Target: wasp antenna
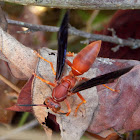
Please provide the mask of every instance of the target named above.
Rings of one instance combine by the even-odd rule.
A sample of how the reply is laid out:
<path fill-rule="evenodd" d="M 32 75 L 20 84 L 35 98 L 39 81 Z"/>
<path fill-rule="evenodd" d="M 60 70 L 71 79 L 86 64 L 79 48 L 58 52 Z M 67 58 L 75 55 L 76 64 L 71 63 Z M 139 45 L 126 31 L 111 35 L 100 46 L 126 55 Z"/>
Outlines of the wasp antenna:
<path fill-rule="evenodd" d="M 26 107 L 31 106 L 37 106 L 48 107 L 46 105 L 42 104 L 17 104 L 18 106 L 22 106 Z"/>

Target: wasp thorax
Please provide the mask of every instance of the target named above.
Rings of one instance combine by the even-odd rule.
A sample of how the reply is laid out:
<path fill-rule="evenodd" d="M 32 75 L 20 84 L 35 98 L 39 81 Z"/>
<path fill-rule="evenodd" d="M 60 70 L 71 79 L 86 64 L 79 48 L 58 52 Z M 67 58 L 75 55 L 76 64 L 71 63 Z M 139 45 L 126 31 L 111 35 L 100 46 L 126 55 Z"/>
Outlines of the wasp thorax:
<path fill-rule="evenodd" d="M 59 111 L 61 107 L 59 103 L 54 101 L 51 97 L 47 97 L 45 100 L 44 104 L 53 111 L 55 112 Z"/>

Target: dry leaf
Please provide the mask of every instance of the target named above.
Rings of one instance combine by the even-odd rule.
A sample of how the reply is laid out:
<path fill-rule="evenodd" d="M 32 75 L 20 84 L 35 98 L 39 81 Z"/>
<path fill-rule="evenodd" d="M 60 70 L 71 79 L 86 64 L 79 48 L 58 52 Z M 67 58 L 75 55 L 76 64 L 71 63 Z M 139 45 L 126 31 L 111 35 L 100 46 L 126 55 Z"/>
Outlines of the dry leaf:
<path fill-rule="evenodd" d="M 33 107 L 34 113 L 40 123 L 44 122 L 48 114 L 48 111 L 57 116 L 57 121 L 60 125 L 61 133 L 63 139 L 79 139 L 90 124 L 91 131 L 96 133 L 103 132 L 107 129 L 114 127 L 116 130 L 123 129 L 127 131 L 131 129 L 138 129 L 139 126 L 135 123 L 136 119 L 139 123 L 138 115 L 139 117 L 139 105 L 138 107 L 139 100 L 139 96 L 137 88 L 140 85 L 138 81 L 139 77 L 139 66 L 136 66 L 132 71 L 128 73 L 123 76 L 113 84 L 108 85 L 113 88 L 118 87 L 121 91 L 121 93 L 115 93 L 107 89 L 102 86 L 98 86 L 98 95 L 97 92 L 96 87 L 82 91 L 81 93 L 85 99 L 86 99 L 87 103 L 82 105 L 78 111 L 77 117 L 74 117 L 73 114 L 77 105 L 81 100 L 75 95 L 69 97 L 68 99 L 70 102 L 72 110 L 71 114 L 67 117 L 63 115 L 59 115 L 52 112 L 48 109 L 44 107 Z M 37 64 L 37 57 L 32 50 L 22 45 L 14 39 L 9 35 L 1 30 L 0 31 L 1 36 L 0 45 L 0 49 L 3 54 L 7 59 L 10 64 L 14 64 L 19 70 L 29 78 L 32 74 L 36 66 L 36 71 L 37 75 L 49 81 L 53 82 L 55 77 L 52 72 L 50 64 L 39 59 Z M 83 76 L 90 78 L 96 76 L 100 74 L 106 73 L 120 68 L 139 64 L 139 61 L 115 60 L 99 58 L 94 62 L 94 69 L 92 68 L 86 73 Z M 51 95 L 53 89 L 48 85 L 44 83 L 36 77 L 33 81 L 32 94 L 32 104 L 43 104 L 46 97 Z M 56 67 L 56 52 L 49 49 L 41 49 L 40 52 L 43 57 L 52 62 Z M 125 112 L 123 117 L 115 118 L 120 115 L 118 111 L 114 110 L 117 109 L 122 110 Z M 66 105 L 62 103 L 62 110 L 67 111 Z M 127 122 L 128 120 L 131 122 L 129 128 Z M 68 67 L 66 72 L 70 71 L 70 68 Z M 123 118 L 127 120 L 125 123 L 123 120 Z M 130 108 L 131 105 L 131 109 L 127 111 L 125 110 Z M 131 118 L 127 117 L 132 114 Z M 131 82 L 127 81 L 131 78 Z M 110 111 L 113 113 L 111 117 Z M 129 108 L 125 105 L 128 104 Z M 90 123 L 92 119 L 92 124 Z M 69 60 L 72 61 L 72 58 Z M 130 91 L 129 93 L 128 88 Z"/>
<path fill-rule="evenodd" d="M 14 104 L 15 103 L 11 100 L 9 98 L 5 93 L 5 91 L 9 92 L 10 94 L 10 91 L 6 84 L 1 80 L 0 81 L 0 122 L 3 123 L 10 123 L 13 117 L 13 116 L 15 113 L 11 111 L 5 110 L 5 108 Z M 4 76 L 11 80 L 12 82 L 16 82 L 17 80 L 11 76 L 7 68 L 7 67 L 4 62 L 0 60 L 0 73 Z M 6 20 L 5 15 L 0 6 L 0 26 L 3 30 L 7 31 L 7 26 L 8 24 Z M 3 60 L 7 61 L 6 57 L 0 52 L 1 54 L 1 58 L 2 56 Z"/>
<path fill-rule="evenodd" d="M 23 31 L 23 28 L 18 26 L 14 26 L 14 29 L 12 24 L 11 26 L 9 23 L 8 29 L 8 33 L 11 34 L 19 41 L 24 45 L 36 50 L 40 48 L 44 43 L 44 33 L 42 32 L 31 32 L 28 34 L 21 33 L 17 33 L 17 31 Z M 35 24 L 40 24 L 40 20 L 39 20 L 38 16 L 37 16 L 30 11 L 30 6 L 28 7 L 24 7 L 24 9 L 21 15 L 17 20 L 20 21 L 33 22 Z M 15 77 L 19 79 L 27 79 L 27 76 L 23 73 L 20 71 L 19 70 L 14 64 L 9 64 L 9 67 L 11 72 L 14 76 Z"/>
<path fill-rule="evenodd" d="M 116 130 L 117 131 L 123 130 L 124 128 L 124 132 L 140 129 L 140 122 L 139 118 L 140 110 L 139 111 L 140 96 L 139 92 L 140 86 L 139 80 L 140 76 L 140 65 L 137 65 L 129 72 L 121 77 L 113 83 L 108 85 L 113 89 L 119 90 L 119 92 L 114 92 L 108 89 L 98 86 L 99 103 L 98 108 L 95 112 L 94 117 L 90 126 L 88 130 L 91 132 L 95 133 L 99 133 L 105 130 L 111 129 L 112 128 Z"/>
<path fill-rule="evenodd" d="M 140 39 L 140 10 L 138 9 L 134 9 L 136 10 L 119 10 L 115 13 L 107 26 L 101 34 L 112 36 L 112 32 L 107 29 L 110 28 L 115 30 L 116 36 L 125 39 L 130 39 L 131 41 L 131 38 L 136 39 Z M 99 54 L 100 57 L 120 59 L 127 59 L 140 60 L 140 48 L 134 48 L 134 49 L 127 46 L 121 46 L 117 52 L 112 52 L 114 51 L 110 50 L 118 45 L 111 43 L 107 42 L 103 42 L 102 45 L 101 50 Z M 134 47 L 138 47 L 137 45 Z"/>
<path fill-rule="evenodd" d="M 56 116 L 57 121 L 60 126 L 61 131 L 61 135 L 63 139 L 72 139 L 79 140 L 82 135 L 88 127 L 94 111 L 96 109 L 98 101 L 98 98 L 96 89 L 95 87 L 88 90 L 81 92 L 82 96 L 86 99 L 87 103 L 86 104 L 81 106 L 78 112 L 78 113 L 77 117 L 74 117 L 74 112 L 77 106 L 81 101 L 76 95 L 70 97 L 67 99 L 71 102 L 70 103 L 72 110 L 71 114 L 67 117 L 65 115 L 61 115 L 55 114 Z M 35 78 L 33 85 L 33 94 L 32 92 L 33 100 L 32 98 L 33 104 L 43 104 L 44 101 L 47 96 L 51 96 L 52 88 L 40 80 Z M 42 60 L 39 60 L 36 71 L 37 75 L 41 76 L 43 78 L 52 82 L 54 81 L 55 77 L 51 69 L 50 64 Z M 47 117 L 48 111 L 54 114 L 52 111 L 42 107 L 33 107 L 34 113 L 40 123 L 44 122 L 44 118 Z M 56 67 L 56 52 L 55 55 L 49 55 L 52 51 L 48 49 L 41 49 L 41 55 L 48 60 L 50 60 L 51 57 L 51 61 Z M 89 70 L 87 74 L 86 72 L 84 75 L 81 76 L 85 76 L 89 78 L 90 78 L 90 74 L 91 75 L 95 76 L 95 70 Z M 62 111 L 63 109 L 66 113 L 67 111 L 66 104 L 62 103 Z M 70 70 L 70 68 L 67 69 L 67 75 Z M 91 101 L 94 100 L 94 102 Z"/>
<path fill-rule="evenodd" d="M 0 6 L 0 26 L 5 31 L 7 31 L 8 24 L 4 12 L 2 10 Z M 1 5 L 0 5 L 1 6 Z"/>
<path fill-rule="evenodd" d="M 0 50 L 3 56 L 4 55 L 6 58 L 8 63 L 11 64 L 15 65 L 18 70 L 25 74 L 26 78 L 32 77 L 31 76 L 34 71 L 36 64 L 37 60 L 37 56 L 34 54 L 33 50 L 27 47 L 26 47 L 20 43 L 7 33 L 5 32 L 1 29 L 0 30 Z M 17 74 L 18 76 L 15 75 L 15 77 L 19 77 L 20 79 L 19 74 Z M 0 56 L 1 60 L 2 59 L 4 58 Z M 22 75 L 21 78 L 23 77 Z"/>
<path fill-rule="evenodd" d="M 6 109 L 9 110 L 15 111 L 28 112 L 32 112 L 32 107 L 31 106 L 23 107 L 25 106 L 20 106 L 17 104 L 25 105 L 30 104 L 28 105 L 32 104 L 31 94 L 32 82 L 34 77 L 32 76 L 22 89 L 20 93 L 16 104 L 15 105 L 8 108 Z"/>

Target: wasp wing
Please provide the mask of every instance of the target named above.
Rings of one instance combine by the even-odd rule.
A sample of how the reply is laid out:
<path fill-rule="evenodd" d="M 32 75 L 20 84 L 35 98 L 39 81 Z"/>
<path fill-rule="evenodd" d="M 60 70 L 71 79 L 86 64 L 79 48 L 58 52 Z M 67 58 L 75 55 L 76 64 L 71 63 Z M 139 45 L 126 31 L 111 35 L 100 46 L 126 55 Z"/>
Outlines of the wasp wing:
<path fill-rule="evenodd" d="M 79 92 L 79 91 L 83 90 L 99 85 L 108 83 L 112 83 L 114 80 L 118 78 L 122 75 L 130 71 L 134 66 L 130 66 L 132 67 L 129 67 L 115 71 L 99 76 L 91 79 L 85 82 L 80 84 L 80 85 L 75 86 L 71 91 L 73 93 Z"/>
<path fill-rule="evenodd" d="M 66 14 L 65 14 L 60 27 L 58 34 L 58 47 L 57 60 L 56 75 L 56 79 L 57 81 L 60 80 L 63 70 L 65 63 L 66 54 L 67 46 L 68 30 L 68 23 L 69 15 L 69 11 L 67 11 Z"/>

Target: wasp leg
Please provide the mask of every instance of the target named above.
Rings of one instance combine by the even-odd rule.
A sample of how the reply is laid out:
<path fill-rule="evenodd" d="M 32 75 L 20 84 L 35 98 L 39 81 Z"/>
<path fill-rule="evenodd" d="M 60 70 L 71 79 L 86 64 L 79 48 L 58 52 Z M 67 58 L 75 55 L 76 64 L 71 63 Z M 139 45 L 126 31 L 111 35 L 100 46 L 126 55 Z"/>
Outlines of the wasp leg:
<path fill-rule="evenodd" d="M 33 74 L 34 76 L 39 79 L 43 82 L 44 82 L 54 87 L 57 85 L 53 83 L 51 83 L 51 82 L 44 79 L 38 76 L 34 73 Z"/>
<path fill-rule="evenodd" d="M 68 65 L 72 68 L 72 64 L 67 58 L 65 61 L 67 64 Z"/>
<path fill-rule="evenodd" d="M 77 93 L 78 97 L 82 100 L 82 102 L 78 104 L 77 108 L 76 109 L 74 115 L 77 116 L 77 112 L 80 106 L 84 103 L 85 105 L 86 101 L 83 97 L 78 91 Z"/>
<path fill-rule="evenodd" d="M 66 56 L 71 57 L 75 56 L 74 55 L 74 52 L 71 52 L 69 51 Z"/>
<path fill-rule="evenodd" d="M 74 77 L 78 80 L 76 81 L 80 81 L 79 82 L 84 80 L 85 81 L 90 80 L 88 78 L 84 77 L 76 77 L 76 76 Z"/>
<path fill-rule="evenodd" d="M 68 100 L 66 98 L 64 101 L 67 106 L 68 110 L 67 114 L 66 115 L 66 116 L 70 116 L 69 115 L 71 112 L 71 108 Z"/>
<path fill-rule="evenodd" d="M 104 84 L 103 85 L 103 86 L 110 90 L 114 92 L 121 92 L 118 90 L 116 90 L 109 87 Z"/>
<path fill-rule="evenodd" d="M 57 111 L 59 112 L 55 112 L 62 115 L 65 115 L 69 112 L 65 112 L 61 110 Z"/>
<path fill-rule="evenodd" d="M 39 53 L 34 50 L 34 52 L 37 56 L 50 64 L 52 70 L 54 75 L 56 75 L 56 73 L 53 66 L 53 63 L 49 61 L 42 57 Z"/>
<path fill-rule="evenodd" d="M 83 73 L 81 73 L 75 69 L 72 65 L 73 65 L 67 58 L 65 61 L 67 64 L 68 65 L 72 68 L 70 69 L 73 69 L 79 73 L 81 75 Z"/>

